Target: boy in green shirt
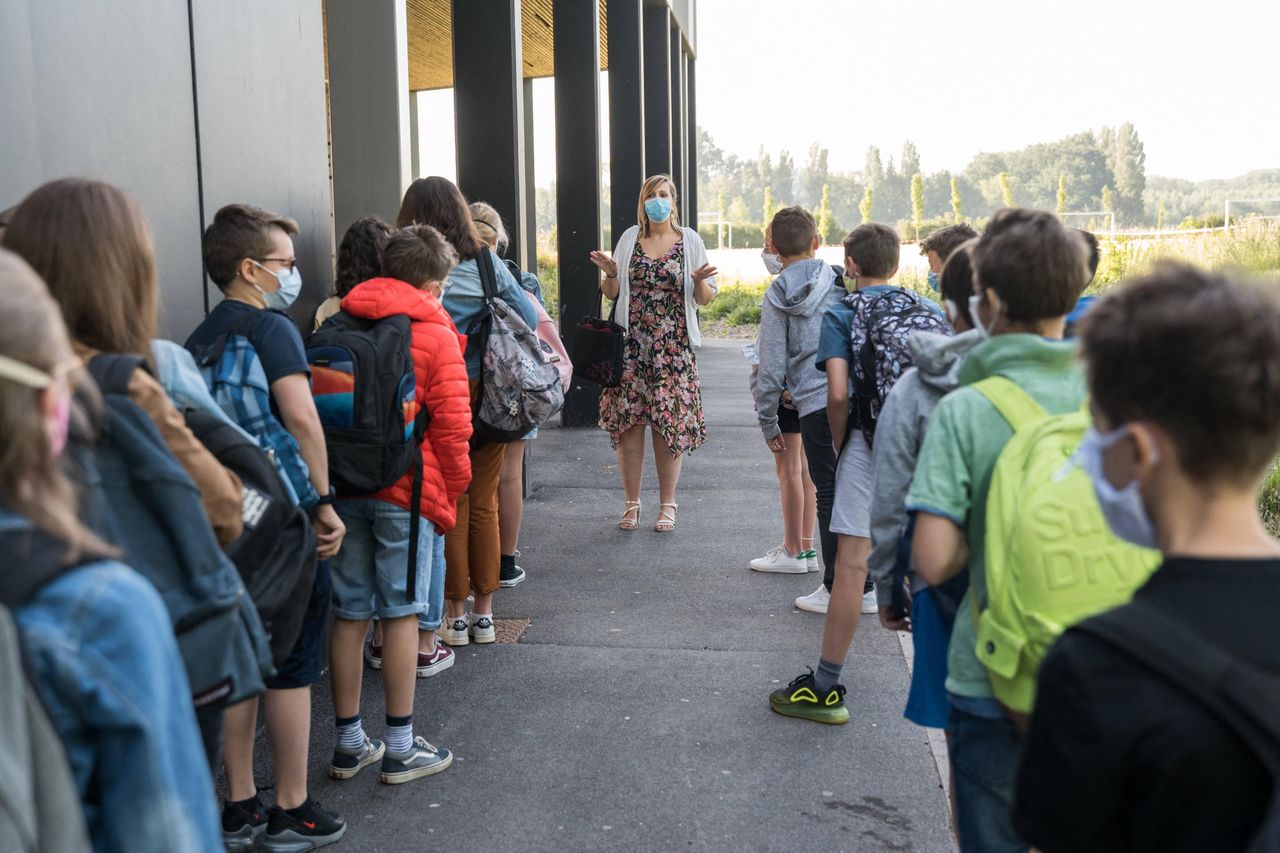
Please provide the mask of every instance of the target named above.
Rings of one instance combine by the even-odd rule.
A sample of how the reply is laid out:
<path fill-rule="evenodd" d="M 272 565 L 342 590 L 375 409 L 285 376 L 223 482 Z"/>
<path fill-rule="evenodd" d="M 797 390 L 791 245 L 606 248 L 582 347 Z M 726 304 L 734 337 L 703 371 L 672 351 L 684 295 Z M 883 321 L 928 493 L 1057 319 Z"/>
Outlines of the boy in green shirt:
<path fill-rule="evenodd" d="M 976 289 L 969 308 L 976 325 L 989 339 L 972 350 L 960 374 L 960 388 L 944 397 L 932 415 L 906 504 L 917 515 L 912 553 L 915 572 L 930 586 L 937 586 L 968 568 L 970 587 L 959 607 L 949 650 L 947 688 L 952 707 L 948 730 L 948 752 L 954 772 L 958 833 L 961 851 L 1026 851 L 1012 824 L 1012 800 L 1019 745 L 1018 730 L 995 699 L 985 669 L 975 654 L 975 612 L 985 607 L 986 501 L 996 460 L 1013 433 L 1001 414 L 978 392 L 967 386 L 996 374 L 1013 381 L 1051 415 L 1078 410 L 1085 399 L 1084 380 L 1075 364 L 1073 345 L 1062 341 L 1064 319 L 1087 281 L 1087 250 L 1080 236 L 1046 212 L 1007 208 L 998 212 L 973 249 Z"/>

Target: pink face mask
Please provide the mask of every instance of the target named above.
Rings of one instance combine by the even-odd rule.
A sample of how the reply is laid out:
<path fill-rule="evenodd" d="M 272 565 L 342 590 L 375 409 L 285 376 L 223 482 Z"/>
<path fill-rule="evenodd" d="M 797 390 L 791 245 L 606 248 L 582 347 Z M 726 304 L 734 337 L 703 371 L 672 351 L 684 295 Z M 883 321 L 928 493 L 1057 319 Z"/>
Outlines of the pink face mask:
<path fill-rule="evenodd" d="M 49 434 L 50 449 L 52 457 L 56 459 L 61 455 L 67 443 L 71 405 L 71 397 L 65 393 L 59 395 L 55 403 L 52 420 L 48 422 L 47 427 Z"/>

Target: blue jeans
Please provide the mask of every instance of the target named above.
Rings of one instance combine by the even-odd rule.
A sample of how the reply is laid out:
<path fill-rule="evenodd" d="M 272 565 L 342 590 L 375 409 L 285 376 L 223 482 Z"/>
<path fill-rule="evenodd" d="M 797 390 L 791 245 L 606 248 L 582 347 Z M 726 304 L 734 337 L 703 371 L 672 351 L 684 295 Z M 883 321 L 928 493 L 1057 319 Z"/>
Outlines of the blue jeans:
<path fill-rule="evenodd" d="M 949 756 L 953 772 L 960 853 L 1025 853 L 1029 847 L 1018 835 L 1013 826 L 1013 801 L 1020 746 L 1020 735 L 1014 723 L 1002 713 L 997 717 L 973 714 L 952 704 L 947 730 Z"/>
<path fill-rule="evenodd" d="M 444 591 L 446 574 L 445 539 L 443 535 L 434 535 L 429 567 L 430 571 L 430 581 L 427 612 L 419 617 L 420 630 L 435 631 L 439 629 L 443 620 Z"/>
<path fill-rule="evenodd" d="M 409 511 L 389 502 L 368 498 L 340 500 L 335 507 L 347 530 L 341 549 L 331 562 L 335 617 L 348 620 L 391 619 L 420 615 L 427 609 L 436 536 L 433 523 L 425 518 L 420 518 L 415 587 L 412 591 L 407 588 L 411 516 Z"/>

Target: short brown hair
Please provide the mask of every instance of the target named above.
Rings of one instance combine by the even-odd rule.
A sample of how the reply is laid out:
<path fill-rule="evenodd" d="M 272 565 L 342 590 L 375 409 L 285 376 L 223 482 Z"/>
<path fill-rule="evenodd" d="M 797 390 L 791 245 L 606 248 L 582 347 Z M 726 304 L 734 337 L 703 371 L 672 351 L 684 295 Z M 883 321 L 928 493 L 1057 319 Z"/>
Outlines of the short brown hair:
<path fill-rule="evenodd" d="M 480 236 L 474 222 L 466 199 L 454 183 L 439 175 L 415 180 L 406 191 L 395 224 L 400 228 L 414 224 L 430 225 L 439 231 L 457 252 L 461 260 L 474 260 L 487 246 Z"/>
<path fill-rule="evenodd" d="M 977 231 L 966 223 L 958 223 L 938 229 L 927 236 L 920 244 L 919 250 L 921 255 L 926 255 L 931 251 L 935 252 L 944 264 L 957 247 L 978 235 Z"/>
<path fill-rule="evenodd" d="M 1244 281 L 1178 263 L 1164 262 L 1149 275 L 1127 283 L 1099 301 L 1082 322 L 1082 350 L 1094 404 L 1116 426 L 1135 421 L 1151 421 L 1166 431 L 1177 448 L 1181 469 L 1197 482 L 1246 484 L 1259 477 L 1280 449 L 1280 296 L 1273 285 Z"/>
<path fill-rule="evenodd" d="M 1065 227 L 1053 213 L 1020 208 L 1005 208 L 997 212 L 972 250 L 976 283 L 981 290 L 993 289 L 1003 304 L 1006 318 L 1017 323 L 1065 316 L 1072 310 L 1080 293 L 1087 284 L 1086 249 L 1083 241 L 1074 229 Z"/>
<path fill-rule="evenodd" d="M 843 242 L 845 256 L 853 260 L 858 266 L 860 274 L 865 277 L 884 278 L 893 275 L 900 264 L 901 240 L 895 229 L 880 223 L 865 223 L 857 227 L 847 235 Z"/>
<path fill-rule="evenodd" d="M 293 219 L 259 208 L 243 204 L 232 204 L 223 207 L 215 214 L 214 221 L 207 227 L 203 237 L 202 251 L 205 268 L 211 279 L 220 289 L 224 289 L 235 279 L 241 261 L 247 258 L 260 261 L 272 251 L 271 229 L 278 228 L 291 237 L 299 233 L 298 224 Z"/>
<path fill-rule="evenodd" d="M 79 179 L 64 179 L 47 183 L 32 192 L 13 213 L 3 239 L 4 246 L 20 254 L 42 279 L 59 306 L 73 340 L 103 352 L 139 354 L 149 358 L 155 331 L 158 291 L 154 245 L 150 227 L 137 201 L 118 188 L 103 182 Z"/>
<path fill-rule="evenodd" d="M 817 233 L 817 226 L 814 217 L 800 205 L 779 209 L 772 219 L 770 225 L 772 243 L 777 254 L 790 257 L 803 254 L 811 249 L 813 239 Z"/>
<path fill-rule="evenodd" d="M 390 235 L 383 250 L 382 271 L 383 276 L 397 279 L 417 287 L 428 281 L 442 281 L 458 262 L 458 254 L 438 230 L 428 225 L 416 225 L 397 230 Z"/>

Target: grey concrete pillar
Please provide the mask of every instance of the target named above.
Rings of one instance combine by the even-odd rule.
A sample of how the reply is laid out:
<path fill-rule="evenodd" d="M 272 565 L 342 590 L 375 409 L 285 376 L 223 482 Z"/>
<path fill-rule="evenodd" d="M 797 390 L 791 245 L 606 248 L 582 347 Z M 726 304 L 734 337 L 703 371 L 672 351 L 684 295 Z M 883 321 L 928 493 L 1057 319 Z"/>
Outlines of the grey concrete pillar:
<path fill-rule="evenodd" d="M 672 167 L 671 152 L 672 135 L 671 118 L 670 16 L 666 4 L 659 6 L 645 6 L 644 11 L 644 49 L 645 161 L 648 174 L 669 173 Z"/>
<path fill-rule="evenodd" d="M 557 225 L 561 334 L 570 353 L 574 343 L 572 337 L 579 319 L 597 313 L 600 305 L 599 272 L 589 259 L 589 253 L 601 246 L 599 111 L 599 13 L 597 0 L 557 0 L 553 18 L 556 115 Z M 575 376 L 562 413 L 562 424 L 567 427 L 594 425 L 598 420 L 598 385 Z"/>
<path fill-rule="evenodd" d="M 610 0 L 607 8 L 609 49 L 608 85 L 609 89 L 609 111 L 611 222 L 611 248 L 624 230 L 636 222 L 635 207 L 640 189 L 646 176 L 644 95 L 645 85 L 642 63 L 643 28 L 642 0 Z"/>
<path fill-rule="evenodd" d="M 525 184 L 525 126 L 523 114 L 521 0 L 452 0 L 452 13 L 455 114 L 459 188 L 469 201 L 485 201 L 494 206 L 508 224 L 510 242 L 507 254 L 525 269 L 530 267 Z"/>
<path fill-rule="evenodd" d="M 365 215 L 376 214 L 393 223 L 412 173 L 411 134 L 406 6 L 403 0 L 368 0 L 360 3 L 336 2 L 327 4 L 327 22 L 335 228 L 339 239 L 351 222 Z"/>

